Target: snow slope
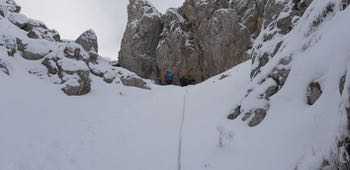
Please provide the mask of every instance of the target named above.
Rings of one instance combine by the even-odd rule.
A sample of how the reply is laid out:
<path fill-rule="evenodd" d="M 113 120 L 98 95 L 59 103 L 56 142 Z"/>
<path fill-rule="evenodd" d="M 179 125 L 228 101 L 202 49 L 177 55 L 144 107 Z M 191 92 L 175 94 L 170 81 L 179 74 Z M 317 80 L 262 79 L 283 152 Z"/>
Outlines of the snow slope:
<path fill-rule="evenodd" d="M 249 68 L 248 62 L 238 68 L 231 71 L 231 75 L 237 74 L 243 76 L 231 76 L 224 81 L 213 82 L 216 78 L 196 87 L 189 87 L 184 89 L 177 87 L 153 87 L 152 91 L 128 87 L 116 88 L 97 79 L 93 80 L 96 90 L 84 97 L 67 97 L 54 85 L 27 73 L 20 69 L 12 76 L 0 79 L 1 86 L 0 93 L 1 112 L 0 127 L 0 169 L 24 169 L 33 170 L 44 169 L 87 170 L 102 169 L 107 170 L 117 169 L 132 170 L 176 169 L 178 152 L 178 135 L 183 106 L 183 98 L 187 91 L 188 101 L 186 111 L 186 119 L 184 129 L 184 155 L 183 159 L 187 159 L 186 148 L 190 146 L 186 141 L 194 141 L 198 138 L 211 139 L 201 146 L 216 146 L 217 142 L 216 124 L 231 107 L 232 96 L 237 95 L 237 100 L 240 95 L 232 90 L 232 86 L 241 89 L 248 81 L 247 75 Z M 19 61 L 13 61 L 12 67 L 16 68 L 23 68 Z M 188 137 L 186 133 L 191 133 L 190 128 L 194 130 L 198 135 Z M 213 103 L 220 108 L 212 107 Z M 217 86 L 222 90 L 216 91 Z M 192 159 L 197 159 L 195 155 Z"/>
<path fill-rule="evenodd" d="M 350 48 L 348 44 L 350 37 L 349 23 L 350 9 L 340 10 L 340 1 L 334 0 L 313 1 L 309 8 L 296 24 L 293 30 L 284 36 L 272 39 L 271 44 L 277 43 L 280 39 L 284 40 L 283 47 L 269 63 L 263 67 L 260 74 L 252 80 L 249 77 L 252 66 L 249 61 L 200 84 L 183 88 L 172 86 L 159 86 L 147 81 L 151 90 L 124 86 L 116 80 L 112 84 L 105 83 L 99 76 L 91 76 L 92 90 L 86 96 L 70 97 L 61 92 L 61 87 L 45 75 L 32 74 L 27 71 L 44 69 L 37 61 L 27 60 L 17 54 L 13 57 L 8 56 L 4 47 L 0 49 L 0 170 L 113 170 L 117 169 L 128 170 L 247 170 L 319 170 L 325 160 L 339 159 L 336 155 L 338 151 L 337 144 L 347 133 L 347 121 L 345 108 L 349 106 L 348 99 L 349 76 L 347 74 L 344 93 L 339 93 L 339 81 L 349 68 L 350 58 Z M 269 109 L 266 117 L 257 127 L 249 127 L 246 122 L 241 121 L 242 115 L 234 121 L 225 119 L 237 103 L 243 103 L 243 109 L 256 106 L 261 100 L 245 92 L 253 90 L 252 94 L 260 92 L 266 84 L 259 84 L 259 79 L 264 79 L 284 56 L 292 56 L 292 61 L 287 67 L 291 70 L 283 87 L 269 99 Z M 307 85 L 313 81 L 320 82 L 323 93 L 313 106 L 306 104 Z M 27 38 L 4 18 L 0 23 L 0 34 Z M 310 27 L 330 2 L 335 4 L 334 11 L 329 15 L 316 27 Z M 124 75 L 132 74 L 125 70 L 119 69 Z M 268 44 L 261 49 L 275 48 Z M 108 68 L 108 66 L 100 65 L 102 70 Z M 54 46 L 58 44 L 46 42 Z"/>

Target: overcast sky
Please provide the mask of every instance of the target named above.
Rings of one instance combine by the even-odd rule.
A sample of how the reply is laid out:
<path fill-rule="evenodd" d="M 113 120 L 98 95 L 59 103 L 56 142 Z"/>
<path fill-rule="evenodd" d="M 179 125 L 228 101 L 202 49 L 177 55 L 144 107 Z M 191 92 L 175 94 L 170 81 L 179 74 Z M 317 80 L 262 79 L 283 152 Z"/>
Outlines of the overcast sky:
<path fill-rule="evenodd" d="M 43 21 L 48 27 L 53 28 L 60 32 L 63 39 L 75 39 L 83 32 L 91 28 L 97 33 L 99 40 L 100 55 L 101 54 L 106 57 L 117 58 L 117 53 L 119 50 L 123 32 L 126 26 L 127 18 L 127 13 L 126 8 L 129 0 L 15 0 L 22 8 L 22 12 L 31 18 Z M 180 6 L 183 2 L 183 0 L 148 0 L 151 2 L 163 13 L 167 8 Z"/>

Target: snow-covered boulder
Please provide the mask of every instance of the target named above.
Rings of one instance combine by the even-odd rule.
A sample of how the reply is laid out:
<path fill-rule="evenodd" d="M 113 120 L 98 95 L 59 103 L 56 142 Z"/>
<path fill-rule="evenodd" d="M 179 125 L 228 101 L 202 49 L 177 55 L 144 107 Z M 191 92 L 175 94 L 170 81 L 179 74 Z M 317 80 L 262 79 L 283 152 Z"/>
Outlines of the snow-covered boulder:
<path fill-rule="evenodd" d="M 64 72 L 70 75 L 64 77 L 64 80 L 67 79 L 65 83 L 64 82 L 64 87 L 61 89 L 65 92 L 64 93 L 70 96 L 79 96 L 84 95 L 90 92 L 91 88 L 91 82 L 88 71 L 83 71 L 79 70 L 75 72 Z"/>
<path fill-rule="evenodd" d="M 96 33 L 92 30 L 91 29 L 83 33 L 79 36 L 75 42 L 79 44 L 88 52 L 93 52 L 98 53 L 98 44 L 97 37 Z"/>
<path fill-rule="evenodd" d="M 38 41 L 34 42 L 32 41 L 24 42 L 20 39 L 17 38 L 16 40 L 18 49 L 22 54 L 23 58 L 30 60 L 39 60 L 43 58 L 52 51 L 50 47 L 52 47 L 51 44 L 50 44 L 45 41 Z"/>
<path fill-rule="evenodd" d="M 140 78 L 127 76 L 126 77 L 122 76 L 121 79 L 121 83 L 122 81 L 123 85 L 128 86 L 140 88 L 149 90 L 151 88 L 149 87 L 148 87 L 146 82 Z"/>
<path fill-rule="evenodd" d="M 59 34 L 56 30 L 50 29 L 43 23 L 39 21 L 31 19 L 22 14 L 18 13 L 9 13 L 7 17 L 10 22 L 17 26 L 21 29 L 27 32 L 27 36 L 30 38 L 35 39 L 44 39 L 50 41 L 60 41 L 61 39 Z"/>

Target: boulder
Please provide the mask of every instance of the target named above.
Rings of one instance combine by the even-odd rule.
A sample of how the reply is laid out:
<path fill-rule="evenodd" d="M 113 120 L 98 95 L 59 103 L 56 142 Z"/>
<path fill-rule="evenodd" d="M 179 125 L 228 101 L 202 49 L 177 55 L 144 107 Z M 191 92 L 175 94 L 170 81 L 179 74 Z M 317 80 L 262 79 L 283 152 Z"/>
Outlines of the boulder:
<path fill-rule="evenodd" d="M 111 72 L 107 72 L 103 74 L 103 78 L 104 82 L 109 83 L 111 83 L 115 80 L 116 76 L 116 75 Z"/>
<path fill-rule="evenodd" d="M 231 120 L 235 120 L 237 117 L 238 119 L 238 117 L 241 113 L 241 106 L 237 106 L 233 111 L 232 113 L 228 115 L 227 119 Z"/>
<path fill-rule="evenodd" d="M 132 77 L 129 76 L 125 77 L 121 77 L 121 81 L 123 85 L 127 86 L 136 87 L 138 88 L 145 89 L 149 90 L 151 88 L 149 87 L 148 87 L 146 82 L 145 82 L 140 78 Z"/>
<path fill-rule="evenodd" d="M 62 88 L 63 91 L 66 95 L 71 96 L 81 96 L 89 93 L 91 89 L 91 81 L 89 77 L 89 72 L 87 71 L 80 71 L 80 70 L 76 72 L 73 74 L 77 76 L 77 79 L 73 79 L 65 83 L 65 87 Z"/>
<path fill-rule="evenodd" d="M 93 52 L 98 53 L 98 43 L 96 33 L 92 30 L 90 29 L 79 36 L 75 42 L 79 44 L 88 52 L 92 51 Z"/>
<path fill-rule="evenodd" d="M 257 126 L 258 125 L 264 120 L 267 114 L 267 113 L 266 109 L 257 109 L 254 111 L 254 115 L 253 118 L 249 121 L 248 126 L 253 127 Z"/>
<path fill-rule="evenodd" d="M 48 70 L 48 74 L 51 75 L 49 74 L 53 75 L 57 74 L 59 71 L 59 69 L 57 67 L 56 62 L 51 59 L 47 58 L 46 58 L 42 61 L 42 65 L 44 65 Z"/>
<path fill-rule="evenodd" d="M 42 22 L 27 18 L 25 15 L 16 13 L 10 13 L 8 16 L 9 21 L 21 29 L 27 32 L 27 36 L 30 38 L 35 39 L 44 39 L 50 41 L 61 41 L 59 33 L 55 30 L 50 29 L 43 23 Z"/>
<path fill-rule="evenodd" d="M 79 44 L 72 42 L 66 44 L 63 51 L 64 57 L 71 59 L 79 60 L 88 62 L 90 60 L 90 56 L 89 55 Z"/>
<path fill-rule="evenodd" d="M 293 23 L 292 22 L 293 16 L 287 16 L 283 18 L 282 18 L 277 21 L 277 26 L 280 30 L 279 32 L 282 34 L 286 34 L 290 32 L 291 31 L 293 27 Z"/>
<path fill-rule="evenodd" d="M 24 58 L 28 60 L 39 60 L 43 58 L 48 54 L 51 52 L 49 45 L 45 42 L 39 42 L 35 43 L 33 42 L 29 43 L 25 43 L 21 40 L 17 38 L 16 40 L 17 46 L 18 51 L 22 52 L 23 59 Z"/>
<path fill-rule="evenodd" d="M 270 77 L 277 83 L 280 88 L 284 85 L 287 79 L 290 72 L 290 69 L 281 68 L 277 68 L 277 67 L 270 73 L 269 77 Z"/>

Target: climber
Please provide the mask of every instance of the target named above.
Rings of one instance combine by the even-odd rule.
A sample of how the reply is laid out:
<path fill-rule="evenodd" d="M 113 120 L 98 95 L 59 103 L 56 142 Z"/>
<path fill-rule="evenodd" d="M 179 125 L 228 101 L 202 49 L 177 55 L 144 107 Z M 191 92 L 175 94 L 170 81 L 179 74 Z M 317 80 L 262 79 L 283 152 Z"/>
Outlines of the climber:
<path fill-rule="evenodd" d="M 174 75 L 173 71 L 169 70 L 167 70 L 165 74 L 165 81 L 167 85 L 169 85 L 173 83 L 174 79 Z"/>

